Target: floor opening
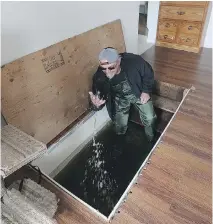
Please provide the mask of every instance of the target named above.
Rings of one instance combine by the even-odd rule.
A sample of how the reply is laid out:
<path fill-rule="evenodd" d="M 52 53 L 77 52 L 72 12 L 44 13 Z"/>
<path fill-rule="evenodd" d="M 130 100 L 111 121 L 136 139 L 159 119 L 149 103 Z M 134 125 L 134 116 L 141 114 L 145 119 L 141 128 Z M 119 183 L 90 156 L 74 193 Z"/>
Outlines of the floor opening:
<path fill-rule="evenodd" d="M 130 121 L 128 130 L 125 136 L 117 137 L 114 131 L 111 122 L 102 130 L 97 135 L 94 142 L 92 139 L 71 162 L 54 178 L 58 183 L 91 206 L 107 217 L 108 217 L 130 183 L 135 174 L 153 147 L 153 143 L 149 143 L 146 138 L 143 127 L 137 123 L 137 120 L 134 122 Z M 161 133 L 166 126 L 173 114 L 156 108 L 157 118 L 158 116 L 157 125 L 157 137 L 159 137 Z"/>
<path fill-rule="evenodd" d="M 74 128 L 61 140 L 49 150 L 48 154 L 33 164 L 40 167 L 43 173 L 66 192 L 89 208 L 98 215 L 102 217 L 106 220 L 110 220 L 114 216 L 115 212 L 128 193 L 132 185 L 136 180 L 143 167 L 152 153 L 170 122 L 173 119 L 189 90 L 182 87 L 160 81 L 156 81 L 154 87 L 152 97 L 154 107 L 157 117 L 155 142 L 149 143 L 145 135 L 143 124 L 141 124 L 138 112 L 132 107 L 130 113 L 128 129 L 126 135 L 118 137 L 114 132 L 112 122 L 101 113 L 96 113 Z"/>

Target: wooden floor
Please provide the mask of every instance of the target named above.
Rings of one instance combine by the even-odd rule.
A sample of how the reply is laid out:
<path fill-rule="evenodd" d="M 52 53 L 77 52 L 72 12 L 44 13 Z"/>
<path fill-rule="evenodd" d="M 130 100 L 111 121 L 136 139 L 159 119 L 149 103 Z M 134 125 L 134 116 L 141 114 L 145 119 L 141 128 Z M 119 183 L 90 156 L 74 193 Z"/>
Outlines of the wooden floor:
<path fill-rule="evenodd" d="M 111 224 L 196 224 L 208 224 L 212 223 L 211 217 L 212 205 L 211 206 L 212 196 L 212 163 L 211 152 L 212 124 L 212 52 L 208 49 L 204 49 L 198 54 L 158 47 L 153 47 L 143 54 L 143 58 L 149 62 L 153 67 L 156 79 L 186 87 L 193 85 L 196 91 L 190 92 L 170 126 L 167 130 L 162 143 L 160 143 L 151 158 L 150 163 L 143 172 L 139 179 L 138 184 L 133 186 L 127 200 L 120 208 L 120 213 L 116 214 Z M 43 180 L 43 185 L 54 191 L 61 200 L 59 205 L 59 209 L 56 217 L 59 224 L 97 224 L 106 223 L 92 213 L 86 208 L 78 202 L 69 196 L 47 182 Z"/>

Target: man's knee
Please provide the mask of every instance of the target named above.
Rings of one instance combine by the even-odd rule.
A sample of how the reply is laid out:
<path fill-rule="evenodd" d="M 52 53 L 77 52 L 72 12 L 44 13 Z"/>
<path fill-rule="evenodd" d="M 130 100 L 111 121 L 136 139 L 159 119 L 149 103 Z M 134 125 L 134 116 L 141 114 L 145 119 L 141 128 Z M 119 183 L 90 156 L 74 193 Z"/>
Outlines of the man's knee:
<path fill-rule="evenodd" d="M 117 113 L 115 117 L 114 125 L 115 127 L 115 132 L 120 135 L 125 134 L 127 130 L 128 126 L 128 114 L 122 113 Z"/>
<path fill-rule="evenodd" d="M 124 135 L 126 133 L 128 126 L 127 125 L 115 124 L 115 131 L 117 135 Z"/>
<path fill-rule="evenodd" d="M 155 114 L 151 115 L 153 114 L 150 114 L 145 117 L 143 123 L 144 121 L 144 126 L 153 126 L 155 124 L 156 120 L 156 118 L 157 118 Z"/>

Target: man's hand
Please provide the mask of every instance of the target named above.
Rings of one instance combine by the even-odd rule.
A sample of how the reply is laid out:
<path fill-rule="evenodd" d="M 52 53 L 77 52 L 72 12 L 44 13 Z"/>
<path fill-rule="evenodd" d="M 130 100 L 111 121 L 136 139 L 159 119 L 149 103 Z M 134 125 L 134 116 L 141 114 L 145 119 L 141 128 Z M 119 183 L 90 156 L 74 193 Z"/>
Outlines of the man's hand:
<path fill-rule="evenodd" d="M 92 102 L 96 107 L 100 107 L 102 105 L 107 101 L 105 100 L 100 99 L 98 95 L 95 95 L 91 92 L 89 92 L 90 97 Z"/>
<path fill-rule="evenodd" d="M 150 98 L 150 95 L 147 93 L 142 93 L 140 97 L 141 101 L 142 105 L 143 104 L 147 103 Z"/>

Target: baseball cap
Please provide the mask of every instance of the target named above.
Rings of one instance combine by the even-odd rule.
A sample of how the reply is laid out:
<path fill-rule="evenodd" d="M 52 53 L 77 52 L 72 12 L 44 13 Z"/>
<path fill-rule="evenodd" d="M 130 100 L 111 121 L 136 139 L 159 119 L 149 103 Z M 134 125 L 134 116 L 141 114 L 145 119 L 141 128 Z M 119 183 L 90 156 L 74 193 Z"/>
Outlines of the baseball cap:
<path fill-rule="evenodd" d="M 104 48 L 99 54 L 99 61 L 103 60 L 107 60 L 108 63 L 112 63 L 117 61 L 119 59 L 119 55 L 116 49 L 112 48 Z"/>

